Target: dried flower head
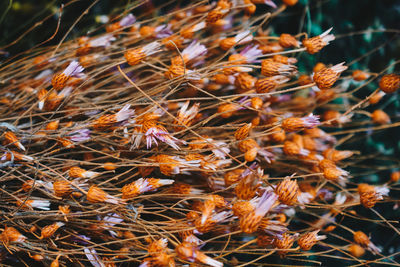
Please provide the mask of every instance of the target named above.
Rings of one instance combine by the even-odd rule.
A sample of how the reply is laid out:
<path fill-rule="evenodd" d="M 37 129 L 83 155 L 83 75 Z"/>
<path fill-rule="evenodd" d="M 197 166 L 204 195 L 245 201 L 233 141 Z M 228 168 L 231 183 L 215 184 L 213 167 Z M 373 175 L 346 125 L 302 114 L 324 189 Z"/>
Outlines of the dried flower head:
<path fill-rule="evenodd" d="M 308 53 L 313 54 L 317 53 L 324 47 L 329 44 L 329 42 L 333 41 L 336 37 L 332 34 L 329 34 L 333 28 L 331 28 L 326 31 L 318 36 L 310 38 L 305 38 L 302 42 L 303 45 L 306 49 Z"/>

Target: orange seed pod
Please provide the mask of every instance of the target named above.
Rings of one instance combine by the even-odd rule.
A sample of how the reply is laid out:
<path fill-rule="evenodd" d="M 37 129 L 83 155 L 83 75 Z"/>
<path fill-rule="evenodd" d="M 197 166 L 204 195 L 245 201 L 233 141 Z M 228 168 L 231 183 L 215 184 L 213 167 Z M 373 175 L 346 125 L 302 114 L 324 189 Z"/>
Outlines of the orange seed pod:
<path fill-rule="evenodd" d="M 64 225 L 64 223 L 60 222 L 56 222 L 54 223 L 46 226 L 42 228 L 41 233 L 40 239 L 48 238 L 52 236 L 58 229 Z"/>
<path fill-rule="evenodd" d="M 400 88 L 400 75 L 394 74 L 387 74 L 382 77 L 379 83 L 379 89 L 386 93 L 392 93 L 396 91 Z"/>
<path fill-rule="evenodd" d="M 297 180 L 292 180 L 291 181 L 289 177 L 286 177 L 283 181 L 279 183 L 275 189 L 276 194 L 278 195 L 279 199 L 282 203 L 290 206 L 295 204 L 297 203 L 297 199 L 300 193 L 299 187 L 297 183 Z"/>
<path fill-rule="evenodd" d="M 235 136 L 234 134 L 236 140 L 242 140 L 248 137 L 250 131 L 252 127 L 252 125 L 253 124 L 249 123 L 247 124 L 246 124 L 237 130 L 236 129 Z"/>
<path fill-rule="evenodd" d="M 379 110 L 375 110 L 371 115 L 372 120 L 374 123 L 382 125 L 389 124 L 391 121 L 390 117 L 382 110 L 378 109 Z"/>

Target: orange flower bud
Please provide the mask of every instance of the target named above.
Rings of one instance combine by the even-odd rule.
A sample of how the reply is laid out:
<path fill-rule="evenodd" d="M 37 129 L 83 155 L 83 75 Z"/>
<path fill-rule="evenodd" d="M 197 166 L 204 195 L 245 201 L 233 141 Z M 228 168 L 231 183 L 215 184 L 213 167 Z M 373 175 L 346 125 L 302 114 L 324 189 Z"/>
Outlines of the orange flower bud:
<path fill-rule="evenodd" d="M 282 129 L 286 132 L 293 132 L 302 130 L 306 128 L 313 128 L 319 125 L 320 124 L 319 120 L 319 116 L 316 116 L 312 114 L 308 115 L 310 116 L 299 118 L 287 118 L 282 121 L 281 125 Z"/>
<path fill-rule="evenodd" d="M 236 140 L 242 140 L 248 137 L 250 131 L 252 127 L 252 124 L 250 123 L 248 124 L 246 124 L 237 130 L 236 129 L 235 136 L 234 134 Z"/>
<path fill-rule="evenodd" d="M 216 22 L 220 19 L 224 17 L 224 12 L 218 9 L 215 9 L 211 11 L 207 14 L 206 21 L 207 23 L 211 24 Z"/>
<path fill-rule="evenodd" d="M 117 167 L 115 163 L 109 162 L 105 162 L 107 163 L 104 163 L 102 167 L 107 170 L 110 171 L 115 170 Z"/>
<path fill-rule="evenodd" d="M 292 156 L 296 156 L 305 153 L 302 153 L 302 149 L 303 150 L 299 145 L 294 142 L 290 141 L 285 141 L 284 144 L 283 148 L 283 152 L 287 155 Z M 304 154 L 307 155 L 307 153 Z"/>
<path fill-rule="evenodd" d="M 327 148 L 329 149 L 324 150 L 322 154 L 325 158 L 334 161 L 332 162 L 337 162 L 350 157 L 354 154 L 352 151 L 339 151 L 332 148 Z"/>
<path fill-rule="evenodd" d="M 46 125 L 45 130 L 52 131 L 57 130 L 59 125 L 59 120 L 54 121 L 50 122 Z"/>
<path fill-rule="evenodd" d="M 256 92 L 259 93 L 267 93 L 275 89 L 281 84 L 285 83 L 290 80 L 289 79 L 289 78 L 280 75 L 278 76 L 268 77 L 266 78 L 258 79 L 255 84 Z"/>
<path fill-rule="evenodd" d="M 58 197 L 66 197 L 70 195 L 73 191 L 73 189 L 71 186 L 70 182 L 65 180 L 59 180 L 53 183 L 53 185 L 54 195 Z"/>
<path fill-rule="evenodd" d="M 142 48 L 139 48 L 135 49 L 129 50 L 125 52 L 124 56 L 127 61 L 128 64 L 132 66 L 139 64 L 146 56 L 144 52 L 143 53 Z"/>
<path fill-rule="evenodd" d="M 25 151 L 25 147 L 21 144 L 16 136 L 13 132 L 9 131 L 8 131 L 4 133 L 4 137 L 7 144 L 12 144 L 24 151 Z"/>
<path fill-rule="evenodd" d="M 172 35 L 174 36 L 170 36 L 162 40 L 162 44 L 169 50 L 174 51 L 176 51 L 177 48 L 180 49 L 184 48 L 183 47 L 183 38 L 179 37 L 180 36 L 176 36 Z"/>
<path fill-rule="evenodd" d="M 302 43 L 306 49 L 309 54 L 314 54 L 318 52 L 324 47 L 329 44 L 329 42 L 334 40 L 335 39 L 334 35 L 328 33 L 333 29 L 331 28 L 329 29 L 323 33 L 321 35 L 310 38 L 305 38 L 302 42 Z"/>
<path fill-rule="evenodd" d="M 371 115 L 372 121 L 377 124 L 386 125 L 384 124 L 389 124 L 391 121 L 390 117 L 383 111 L 378 109 L 379 110 L 375 110 Z"/>
<path fill-rule="evenodd" d="M 169 67 L 167 72 L 164 73 L 165 77 L 169 79 L 173 79 L 177 77 L 182 76 L 185 74 L 185 70 L 187 74 L 187 70 L 188 71 L 184 66 L 180 64 L 178 65 L 174 64 Z"/>
<path fill-rule="evenodd" d="M 390 181 L 395 183 L 399 181 L 400 179 L 400 171 L 394 171 L 396 172 L 392 172 L 390 176 Z"/>
<path fill-rule="evenodd" d="M 254 148 L 259 148 L 259 146 L 255 140 L 253 139 L 246 139 L 248 140 L 244 140 L 240 142 L 239 142 L 238 146 L 240 151 L 245 153 L 246 152 Z"/>
<path fill-rule="evenodd" d="M 344 66 L 344 62 L 339 64 L 338 64 L 330 68 L 324 68 L 314 73 L 313 79 L 316 84 L 317 84 L 318 88 L 322 90 L 331 88 L 338 79 L 339 78 L 341 73 L 347 69 L 347 66 Z"/>
<path fill-rule="evenodd" d="M 285 64 L 293 64 L 297 63 L 297 59 L 296 58 L 292 58 L 280 55 L 274 55 L 272 59 L 276 62 L 282 63 Z"/>
<path fill-rule="evenodd" d="M 16 229 L 13 227 L 8 227 L 6 225 L 4 230 L 0 235 L 0 240 L 5 244 L 7 244 L 13 242 L 20 242 L 18 243 L 24 242 L 27 238 L 23 235 Z"/>
<path fill-rule="evenodd" d="M 374 191 L 369 191 L 361 193 L 360 194 L 360 203 L 366 208 L 370 208 L 374 207 L 377 202 L 377 201 L 382 199 L 382 196 L 378 194 Z"/>
<path fill-rule="evenodd" d="M 272 133 L 271 132 L 270 138 L 275 142 L 280 143 L 284 141 L 285 141 L 286 137 L 286 133 L 285 132 L 281 127 L 276 127 Z"/>
<path fill-rule="evenodd" d="M 298 0 L 282 0 L 283 3 L 288 6 L 293 6 L 297 4 Z"/>
<path fill-rule="evenodd" d="M 400 75 L 394 74 L 387 74 L 382 77 L 379 83 L 379 89 L 386 93 L 392 93 L 396 91 L 400 88 Z"/>
<path fill-rule="evenodd" d="M 263 105 L 263 100 L 261 98 L 257 97 L 253 97 L 252 99 L 251 97 L 251 104 L 252 108 L 257 109 L 257 110 L 261 108 Z"/>
<path fill-rule="evenodd" d="M 291 206 L 296 204 L 297 203 L 297 199 L 300 193 L 299 187 L 297 183 L 297 180 L 292 180 L 291 181 L 289 177 L 286 177 L 285 179 L 276 186 L 275 191 L 279 198 L 279 201 L 283 203 L 284 204 Z"/>
<path fill-rule="evenodd" d="M 256 78 L 246 73 L 239 73 L 236 77 L 235 81 L 235 85 L 237 88 L 239 93 L 243 93 L 252 89 L 253 89 L 254 85 L 257 80 Z"/>
<path fill-rule="evenodd" d="M 119 199 L 109 195 L 97 186 L 96 185 L 92 185 L 89 189 L 87 193 L 87 200 L 92 203 L 102 203 L 107 202 L 112 204 L 116 204 L 123 203 L 123 200 Z"/>
<path fill-rule="evenodd" d="M 269 76 L 282 75 L 290 75 L 297 71 L 297 67 L 293 65 L 280 63 L 275 61 L 272 59 L 266 59 L 262 61 L 261 70 L 262 75 L 269 77 Z"/>
<path fill-rule="evenodd" d="M 232 211 L 234 215 L 240 217 L 245 215 L 251 212 L 255 209 L 255 206 L 249 201 L 236 201 L 232 206 Z"/>
<path fill-rule="evenodd" d="M 281 34 L 279 40 L 280 47 L 281 46 L 285 48 L 298 47 L 300 46 L 300 42 L 293 36 L 289 34 Z"/>
<path fill-rule="evenodd" d="M 274 243 L 273 243 L 276 248 L 280 249 L 280 250 L 276 252 L 283 257 L 288 251 L 286 250 L 289 249 L 292 247 L 295 240 L 295 236 L 290 236 L 289 234 L 285 233 L 284 233 L 281 238 L 278 237 L 274 239 Z"/>
<path fill-rule="evenodd" d="M 387 94 L 382 91 L 379 91 L 379 92 L 375 94 L 369 99 L 369 103 L 372 105 L 374 105 L 378 103 L 378 102 Z"/>
<path fill-rule="evenodd" d="M 42 228 L 41 233 L 40 239 L 48 238 L 52 236 L 58 229 L 64 225 L 64 223 L 60 222 L 56 222 L 54 223 L 46 226 Z"/>
<path fill-rule="evenodd" d="M 354 70 L 352 74 L 352 78 L 356 81 L 361 81 L 365 80 L 369 78 L 370 74 L 361 70 Z"/>
<path fill-rule="evenodd" d="M 225 185 L 228 186 L 229 186 L 236 183 L 240 180 L 241 176 L 239 176 L 243 173 L 244 169 L 236 169 L 225 173 L 224 177 Z"/>
<path fill-rule="evenodd" d="M 255 13 L 256 9 L 256 5 L 251 2 L 251 0 L 245 0 L 243 1 L 246 6 L 244 9 L 246 15 L 250 15 L 249 16 Z"/>
<path fill-rule="evenodd" d="M 146 37 L 150 38 L 153 37 L 154 33 L 155 33 L 155 29 L 154 27 L 145 25 L 146 26 L 142 26 L 139 30 L 139 32 L 142 37 Z"/>
<path fill-rule="evenodd" d="M 365 249 L 362 247 L 356 244 L 353 244 L 348 247 L 348 252 L 349 250 L 350 254 L 357 258 L 362 257 L 365 253 Z"/>
<path fill-rule="evenodd" d="M 370 241 L 367 235 L 361 231 L 357 231 L 353 233 L 353 237 L 355 242 L 363 246 L 367 247 L 369 245 Z"/>
<path fill-rule="evenodd" d="M 259 46 L 259 48 L 262 52 L 264 54 L 274 53 L 279 52 L 284 50 L 282 46 L 277 42 L 275 43 L 270 43 L 266 45 L 263 45 Z"/>
<path fill-rule="evenodd" d="M 306 85 L 314 83 L 313 82 L 310 76 L 308 75 L 300 75 L 298 79 L 298 81 L 299 85 L 303 85 L 301 86 Z"/>
<path fill-rule="evenodd" d="M 218 107 L 218 113 L 222 113 L 219 115 L 223 118 L 228 118 L 232 116 L 233 114 L 241 107 L 236 104 L 232 103 L 225 103 L 227 104 L 223 104 Z"/>
<path fill-rule="evenodd" d="M 311 232 L 307 233 L 300 237 L 298 241 L 297 241 L 302 250 L 307 251 L 311 249 L 319 240 L 322 240 L 326 238 L 326 236 L 319 236 L 317 235 L 319 231 L 320 230 L 318 230 Z"/>

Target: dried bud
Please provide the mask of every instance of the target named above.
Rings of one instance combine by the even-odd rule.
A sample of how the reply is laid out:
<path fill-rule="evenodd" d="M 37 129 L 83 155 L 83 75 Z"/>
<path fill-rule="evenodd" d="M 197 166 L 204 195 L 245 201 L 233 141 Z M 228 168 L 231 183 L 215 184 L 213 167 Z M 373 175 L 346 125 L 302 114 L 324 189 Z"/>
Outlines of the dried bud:
<path fill-rule="evenodd" d="M 380 109 L 376 110 L 371 114 L 372 121 L 377 124 L 386 125 L 384 124 L 389 124 L 391 121 L 390 117 L 382 110 L 378 110 Z"/>
<path fill-rule="evenodd" d="M 243 93 L 252 89 L 253 89 L 254 85 L 257 80 L 256 78 L 248 74 L 243 72 L 244 73 L 239 73 L 236 77 L 235 81 L 235 85 L 237 88 L 239 93 Z"/>
<path fill-rule="evenodd" d="M 45 130 L 49 131 L 53 131 L 58 129 L 59 124 L 59 120 L 55 120 L 55 121 L 50 122 L 46 125 Z"/>
<path fill-rule="evenodd" d="M 224 177 L 225 185 L 228 186 L 229 186 L 238 182 L 241 178 L 241 176 L 239 176 L 243 173 L 244 169 L 236 169 L 225 173 Z"/>
<path fill-rule="evenodd" d="M 400 87 L 400 75 L 394 74 L 387 74 L 382 77 L 379 83 L 379 89 L 386 93 L 393 93 L 399 89 Z"/>
<path fill-rule="evenodd" d="M 40 239 L 48 238 L 52 236 L 58 229 L 64 225 L 64 223 L 60 222 L 56 222 L 54 223 L 46 226 L 42 228 L 41 233 Z"/>
<path fill-rule="evenodd" d="M 318 230 L 311 232 L 307 233 L 300 237 L 298 241 L 297 241 L 302 250 L 306 251 L 310 250 L 319 240 L 327 239 L 325 235 L 319 236 L 317 235 L 319 231 L 320 230 Z"/>
<path fill-rule="evenodd" d="M 10 131 L 8 131 L 4 133 L 4 137 L 7 144 L 12 144 L 24 151 L 26 150 L 24 146 L 20 143 L 18 139 L 14 133 Z"/>
<path fill-rule="evenodd" d="M 283 237 L 278 237 L 274 239 L 274 244 L 276 248 L 280 249 L 277 253 L 282 256 L 283 256 L 288 252 L 287 249 L 289 249 L 292 247 L 295 240 L 295 236 L 291 236 L 288 234 L 285 233 L 281 236 Z"/>
<path fill-rule="evenodd" d="M 351 244 L 348 248 L 348 250 L 353 256 L 357 258 L 362 257 L 365 253 L 365 249 L 362 247 L 356 244 Z"/>
<path fill-rule="evenodd" d="M 328 148 L 322 152 L 323 157 L 334 162 L 337 162 L 350 157 L 354 154 L 352 151 L 339 151 L 332 148 Z"/>
<path fill-rule="evenodd" d="M 59 180 L 53 183 L 53 185 L 54 195 L 58 197 L 66 197 L 70 195 L 73 191 L 73 189 L 71 186 L 70 182 L 65 180 Z"/>
<path fill-rule="evenodd" d="M 279 198 L 279 201 L 283 203 L 284 204 L 291 206 L 296 204 L 297 202 L 298 197 L 300 193 L 299 187 L 297 183 L 297 180 L 292 180 L 291 181 L 289 177 L 286 177 L 285 179 L 276 186 L 275 191 Z"/>
<path fill-rule="evenodd" d="M 122 200 L 109 195 L 97 186 L 96 185 L 92 185 L 89 189 L 87 193 L 87 200 L 92 203 L 102 203 L 107 202 L 112 204 L 116 204 L 123 203 L 123 201 Z"/>
<path fill-rule="evenodd" d="M 306 128 L 313 128 L 319 125 L 320 124 L 319 120 L 319 116 L 316 116 L 312 114 L 308 115 L 310 116 L 299 118 L 287 118 L 282 121 L 281 127 L 287 132 L 293 132 L 302 130 Z"/>
<path fill-rule="evenodd" d="M 257 97 L 253 97 L 252 99 L 251 97 L 251 104 L 252 108 L 257 109 L 257 110 L 261 108 L 263 105 L 263 100 L 261 98 Z"/>
<path fill-rule="evenodd" d="M 225 103 L 227 104 L 223 104 L 218 107 L 218 113 L 222 113 L 219 115 L 223 118 L 228 118 L 232 116 L 233 114 L 241 107 L 236 104 L 232 103 Z"/>
<path fill-rule="evenodd" d="M 298 47 L 300 46 L 300 42 L 293 36 L 289 34 L 281 34 L 279 40 L 280 47 L 281 46 L 285 48 Z"/>
<path fill-rule="evenodd" d="M 253 124 L 250 123 L 246 124 L 237 130 L 236 129 L 235 136 L 234 134 L 236 140 L 242 140 L 248 137 L 249 135 L 249 133 L 252 127 L 252 125 Z"/>
<path fill-rule="evenodd" d="M 293 65 L 280 63 L 275 61 L 272 59 L 266 59 L 262 61 L 261 71 L 262 75 L 269 77 L 271 76 L 282 75 L 291 75 L 295 72 L 297 71 L 297 67 Z"/>
<path fill-rule="evenodd" d="M 282 0 L 283 3 L 288 6 L 293 6 L 297 4 L 298 0 Z"/>
<path fill-rule="evenodd" d="M 324 63 L 320 62 L 319 62 L 315 64 L 313 68 L 313 72 L 315 73 L 327 67 L 326 66 Z"/>
<path fill-rule="evenodd" d="M 313 54 L 317 53 L 318 52 L 324 47 L 329 44 L 329 42 L 334 40 L 335 39 L 334 35 L 328 33 L 333 29 L 331 28 L 326 31 L 320 35 L 315 37 L 309 38 L 304 39 L 302 42 L 308 53 Z"/>
<path fill-rule="evenodd" d="M 377 201 L 382 199 L 382 196 L 374 191 L 369 191 L 361 193 L 360 194 L 360 201 L 363 206 L 367 208 L 371 208 L 374 207 L 377 202 Z"/>
<path fill-rule="evenodd" d="M 313 78 L 314 82 L 317 84 L 318 88 L 322 90 L 331 88 L 338 79 L 339 78 L 341 73 L 347 69 L 347 66 L 344 66 L 344 62 L 339 64 L 338 64 L 330 68 L 324 68 L 319 71 L 315 72 Z"/>
<path fill-rule="evenodd" d="M 352 78 L 356 81 L 361 81 L 365 80 L 369 78 L 370 74 L 361 70 L 354 70 L 352 74 Z"/>
<path fill-rule="evenodd" d="M 275 76 L 259 79 L 257 80 L 255 84 L 256 92 L 259 93 L 266 93 L 270 92 L 275 89 L 281 84 L 285 83 L 290 80 L 287 77 L 280 75 L 277 76 Z"/>
<path fill-rule="evenodd" d="M 0 239 L 2 242 L 2 243 L 6 244 L 14 242 L 23 243 L 27 238 L 23 235 L 16 229 L 13 227 L 8 227 L 6 225 L 4 230 L 0 235 Z"/>
<path fill-rule="evenodd" d="M 400 179 L 400 171 L 394 171 L 396 172 L 392 172 L 390 176 L 390 181 L 394 183 L 398 182 Z"/>

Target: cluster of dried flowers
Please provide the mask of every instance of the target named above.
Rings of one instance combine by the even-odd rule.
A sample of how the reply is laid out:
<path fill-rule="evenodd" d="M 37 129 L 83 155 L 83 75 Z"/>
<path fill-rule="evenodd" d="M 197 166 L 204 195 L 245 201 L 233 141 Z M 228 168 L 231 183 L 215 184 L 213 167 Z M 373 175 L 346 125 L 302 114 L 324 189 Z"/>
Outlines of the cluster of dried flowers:
<path fill-rule="evenodd" d="M 386 94 L 394 93 L 400 86 L 400 76 L 395 74 L 377 74 L 356 70 L 343 77 L 349 67 L 340 59 L 331 65 L 317 64 L 310 73 L 299 74 L 296 66 L 298 53 L 316 54 L 335 39 L 331 29 L 311 38 L 307 34 L 271 36 L 266 33 L 267 21 L 297 2 L 285 0 L 280 6 L 269 0 L 220 0 L 209 3 L 197 2 L 159 18 L 141 21 L 131 14 L 125 14 L 105 27 L 107 33 L 71 40 L 56 48 L 39 49 L 1 68 L 2 89 L 0 93 L 1 123 L 1 219 L 0 250 L 2 261 L 22 263 L 31 259 L 52 266 L 80 264 L 98 266 L 118 266 L 122 261 L 142 266 L 172 266 L 194 262 L 213 266 L 254 264 L 276 253 L 282 257 L 340 254 L 362 264 L 362 254 L 369 253 L 382 257 L 379 246 L 374 244 L 367 233 L 342 225 L 335 217 L 351 213 L 351 208 L 361 205 L 368 209 L 389 195 L 391 184 L 376 186 L 351 182 L 352 174 L 345 170 L 355 152 L 338 148 L 343 142 L 337 129 L 350 122 L 354 111 L 377 102 Z M 378 89 L 362 101 L 352 98 L 346 87 L 349 80 L 368 83 L 380 80 Z M 372 123 L 384 126 L 390 124 L 390 118 L 383 110 L 377 110 L 370 115 Z M 335 230 L 340 228 L 350 233 L 345 245 L 334 245 Z M 272 13 L 254 15 L 256 4 L 268 5 Z M 348 103 L 331 105 L 333 99 L 345 97 Z M 307 221 L 298 217 L 298 212 L 309 214 Z M 393 173 L 392 183 L 400 178 L 399 173 Z"/>

